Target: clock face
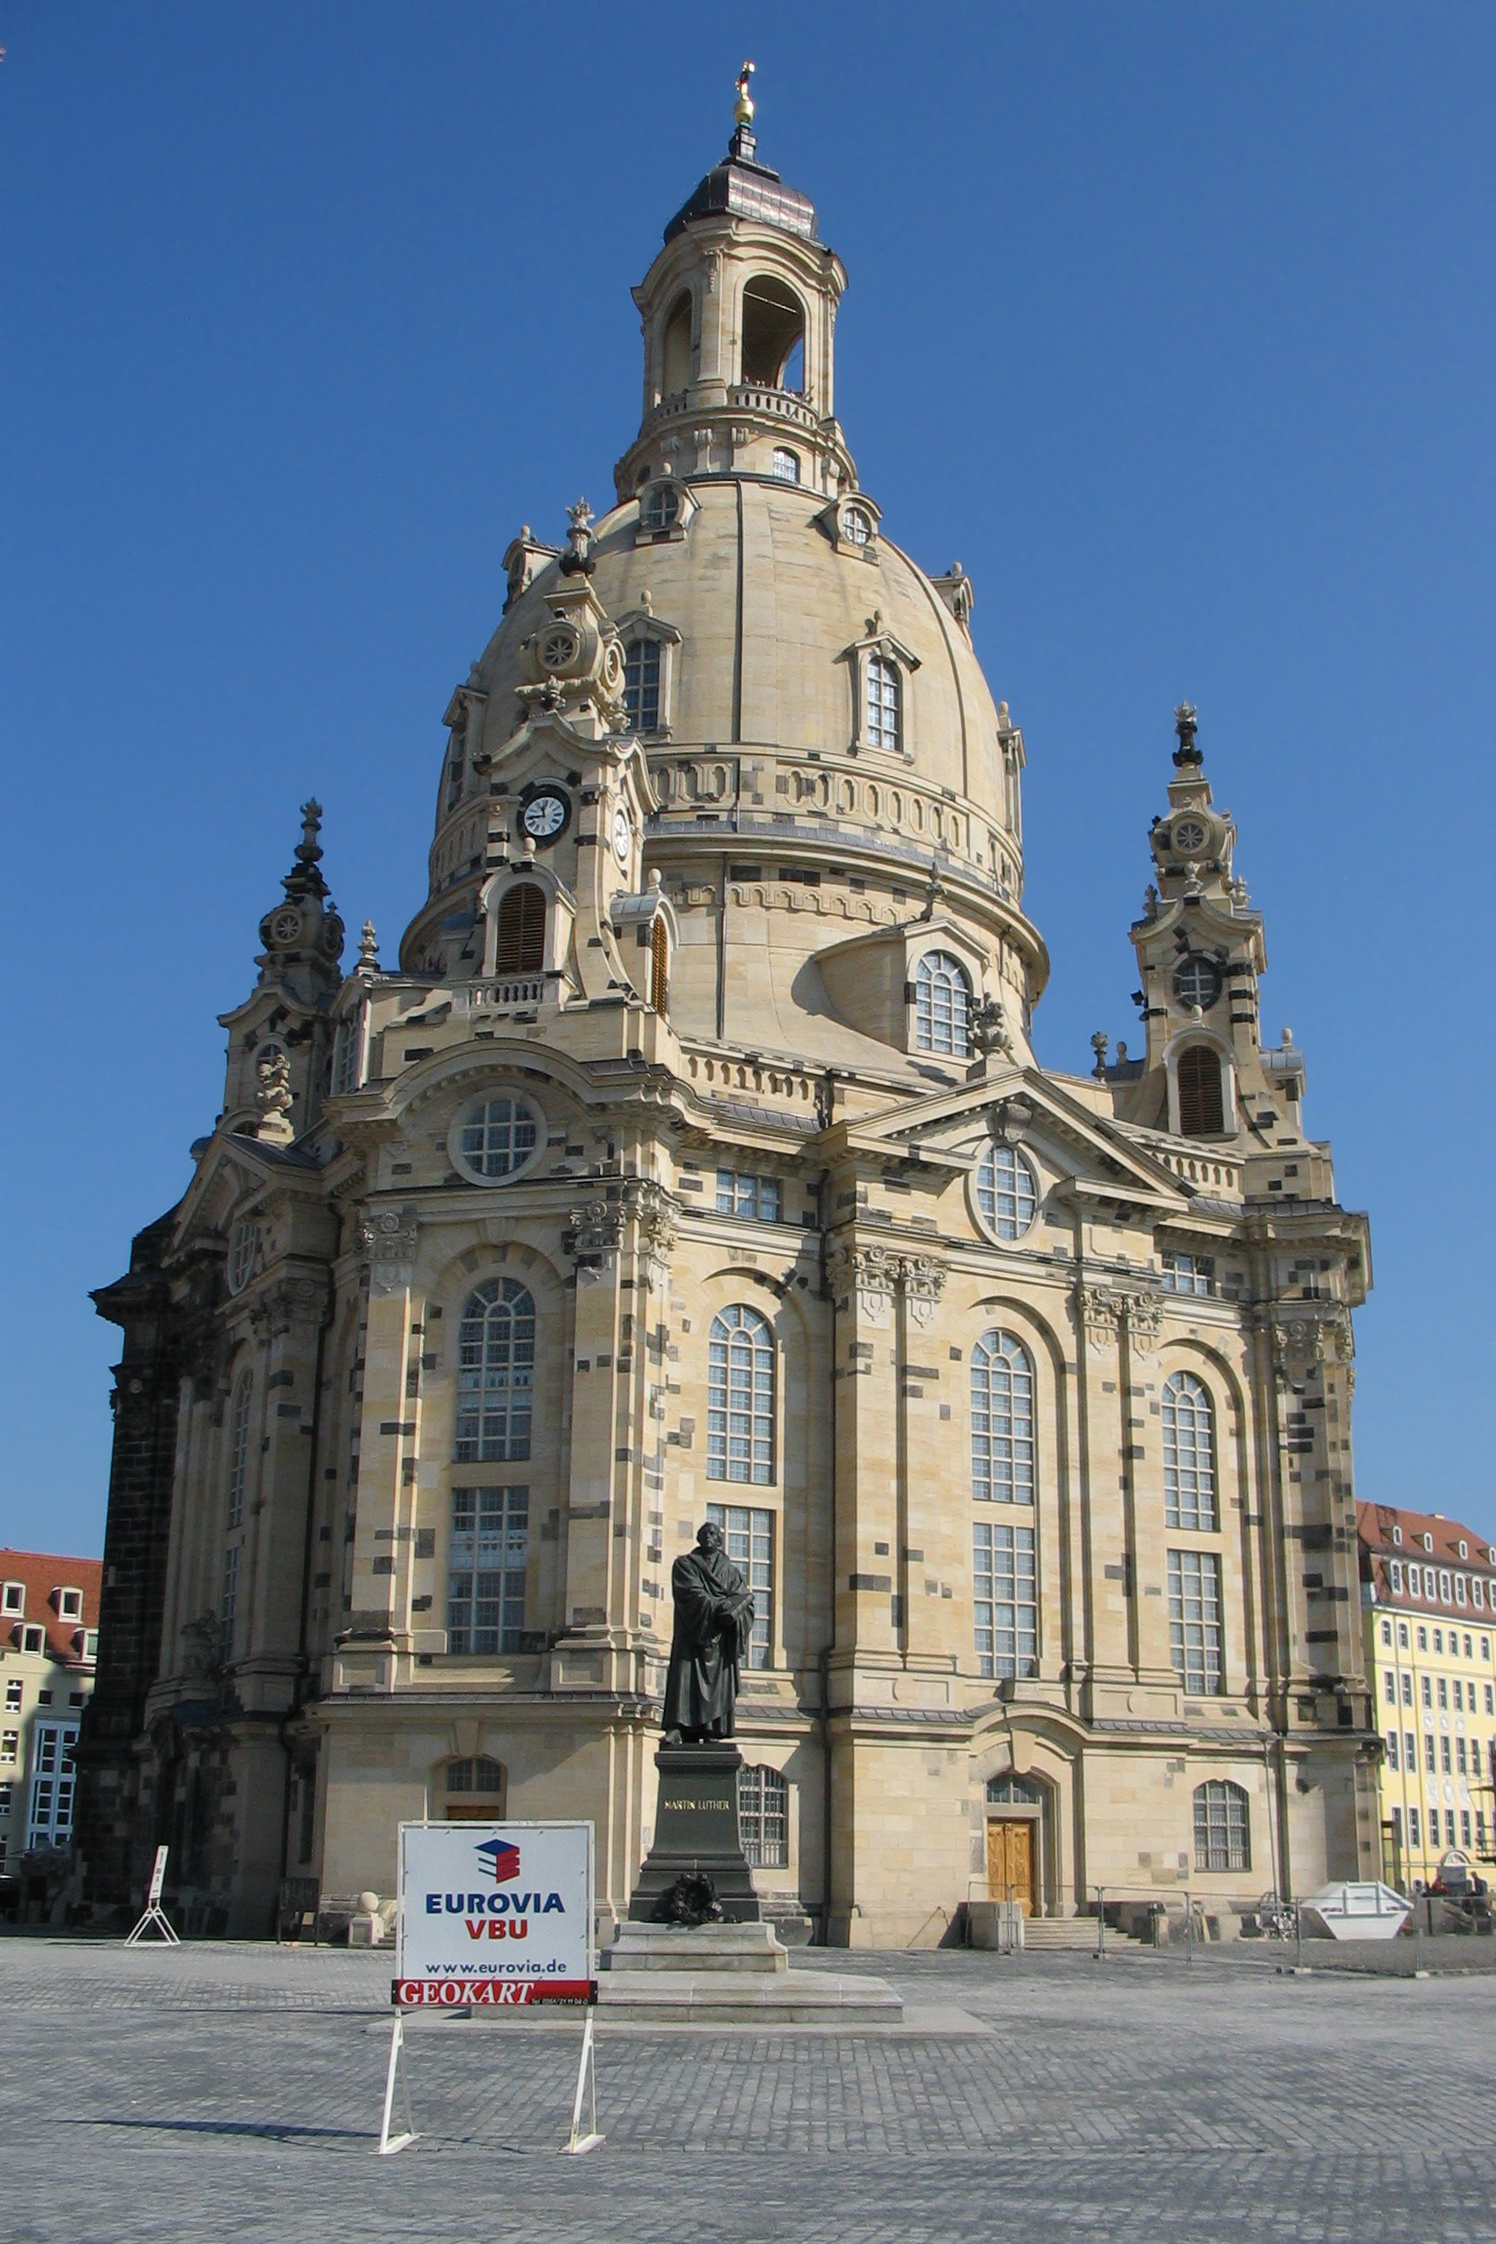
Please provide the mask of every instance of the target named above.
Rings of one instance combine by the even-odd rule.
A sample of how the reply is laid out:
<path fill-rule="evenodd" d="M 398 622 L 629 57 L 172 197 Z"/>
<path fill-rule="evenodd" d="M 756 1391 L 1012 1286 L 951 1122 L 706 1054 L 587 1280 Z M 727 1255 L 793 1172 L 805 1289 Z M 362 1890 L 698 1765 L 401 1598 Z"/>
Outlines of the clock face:
<path fill-rule="evenodd" d="M 1186 818 L 1176 820 L 1172 832 L 1172 847 L 1182 855 L 1193 855 L 1204 851 L 1208 841 L 1208 831 L 1203 822 L 1196 818 Z"/>
<path fill-rule="evenodd" d="M 281 911 L 275 917 L 272 923 L 271 933 L 275 942 L 282 945 L 289 945 L 296 940 L 300 932 L 300 915 L 294 911 Z"/>
<path fill-rule="evenodd" d="M 631 844 L 631 826 L 627 811 L 621 805 L 614 813 L 611 836 L 613 851 L 620 866 L 627 866 Z"/>
<path fill-rule="evenodd" d="M 538 843 L 553 843 L 564 830 L 570 818 L 570 802 L 559 789 L 545 788 L 530 796 L 519 812 L 519 824 L 522 832 Z"/>

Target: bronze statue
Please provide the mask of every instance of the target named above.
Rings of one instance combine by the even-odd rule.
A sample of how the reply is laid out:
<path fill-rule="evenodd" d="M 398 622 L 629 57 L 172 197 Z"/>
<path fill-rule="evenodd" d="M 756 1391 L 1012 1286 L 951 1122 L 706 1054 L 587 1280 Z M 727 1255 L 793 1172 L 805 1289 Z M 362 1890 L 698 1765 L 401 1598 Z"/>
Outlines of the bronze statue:
<path fill-rule="evenodd" d="M 735 1703 L 741 1682 L 741 1666 L 754 1621 L 754 1605 L 744 1577 L 727 1556 L 722 1530 L 710 1521 L 699 1530 L 695 1549 L 677 1559 L 672 1570 L 674 1626 L 663 1713 L 663 1727 L 666 1744 L 702 1743 L 733 1737 Z"/>

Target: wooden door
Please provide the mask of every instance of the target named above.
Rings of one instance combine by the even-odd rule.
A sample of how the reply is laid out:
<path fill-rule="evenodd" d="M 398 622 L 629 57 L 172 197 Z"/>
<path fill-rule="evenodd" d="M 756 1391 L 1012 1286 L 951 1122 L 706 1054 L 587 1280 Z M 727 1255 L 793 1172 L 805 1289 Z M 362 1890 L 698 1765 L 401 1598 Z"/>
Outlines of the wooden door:
<path fill-rule="evenodd" d="M 1008 1899 L 1010 1887 L 1025 1916 L 1033 1914 L 1037 1905 L 1034 1884 L 1035 1860 L 1034 1825 L 1031 1819 L 994 1819 L 987 1822 L 987 1874 L 989 1897 L 996 1900 Z"/>

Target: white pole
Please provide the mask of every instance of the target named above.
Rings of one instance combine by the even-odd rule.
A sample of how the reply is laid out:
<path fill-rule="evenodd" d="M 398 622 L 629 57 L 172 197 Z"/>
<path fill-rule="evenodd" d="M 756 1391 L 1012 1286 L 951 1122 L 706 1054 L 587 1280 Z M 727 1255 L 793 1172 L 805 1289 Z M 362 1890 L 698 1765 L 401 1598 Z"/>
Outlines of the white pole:
<path fill-rule="evenodd" d="M 378 2155 L 383 2156 L 394 2154 L 415 2140 L 406 2072 L 400 2061 L 403 2050 L 403 2015 L 397 2011 L 393 2027 L 384 2094 Z M 390 2128 L 394 2100 L 397 2071 L 399 2071 L 406 2128 L 404 2132 L 392 2138 Z"/>
<path fill-rule="evenodd" d="M 597 2148 L 605 2139 L 597 2130 L 595 2055 L 594 2042 L 594 2010 L 589 2006 L 587 2010 L 578 2072 L 570 2138 L 563 2154 L 580 2155 Z M 580 2133 L 584 2090 L 590 2085 L 590 2132 L 584 2136 Z"/>

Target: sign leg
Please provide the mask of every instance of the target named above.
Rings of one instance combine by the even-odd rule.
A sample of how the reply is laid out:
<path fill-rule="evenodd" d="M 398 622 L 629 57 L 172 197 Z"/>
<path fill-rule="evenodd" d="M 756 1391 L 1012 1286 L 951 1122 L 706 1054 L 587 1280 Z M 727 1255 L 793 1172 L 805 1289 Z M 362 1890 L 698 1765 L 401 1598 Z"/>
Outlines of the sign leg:
<path fill-rule="evenodd" d="M 589 2007 L 587 2011 L 578 2071 L 570 2138 L 563 2155 L 581 2155 L 601 2145 L 605 2138 L 597 2132 L 596 2089 L 594 2031 L 594 2011 Z M 590 2092 L 590 2131 L 584 2135 L 581 2131 L 584 2096 Z"/>
<path fill-rule="evenodd" d="M 403 2063 L 403 2017 L 397 2012 L 393 2026 L 383 2102 L 380 2138 L 377 2155 L 393 2155 L 416 2139 L 411 2116 L 407 2074 Z M 406 2130 L 391 2138 L 390 2127 L 395 2095 L 397 2071 L 399 2075 Z"/>

